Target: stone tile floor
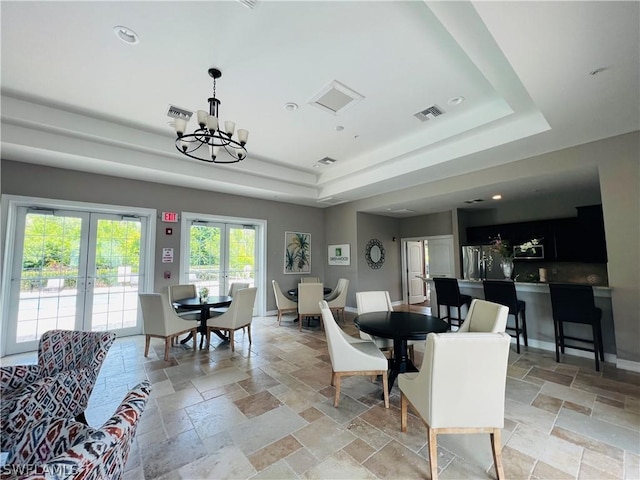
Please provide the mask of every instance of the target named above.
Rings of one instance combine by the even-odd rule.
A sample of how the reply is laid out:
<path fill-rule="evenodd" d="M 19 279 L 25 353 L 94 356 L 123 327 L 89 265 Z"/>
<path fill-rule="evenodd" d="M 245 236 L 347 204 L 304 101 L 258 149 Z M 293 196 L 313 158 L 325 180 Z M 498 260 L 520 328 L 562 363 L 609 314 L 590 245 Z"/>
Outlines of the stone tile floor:
<path fill-rule="evenodd" d="M 129 458 L 125 479 L 282 479 L 429 478 L 425 427 L 417 417 L 410 416 L 408 433 L 400 432 L 400 399 L 397 387 L 393 389 L 390 409 L 384 409 L 380 396 L 381 385 L 361 376 L 345 379 L 339 408 L 332 407 L 333 389 L 330 385 L 330 366 L 324 333 L 317 322 L 300 332 L 290 316 L 278 327 L 275 317 L 255 317 L 252 326 L 253 345 L 249 349 L 248 338 L 239 332 L 236 339 L 236 351 L 232 355 L 229 344 L 216 340 L 208 350 L 196 351 L 173 347 L 169 363 L 162 360 L 163 344 L 155 338 L 148 358 L 143 358 L 144 336 L 123 337 L 115 341 L 105 362 L 86 413 L 90 425 L 101 425 L 113 412 L 128 390 L 147 377 L 153 384 L 154 391 L 141 420 Z M 602 372 L 595 372 L 593 360 L 566 356 L 557 364 L 553 353 L 526 347 L 519 356 L 512 345 L 508 372 L 503 450 L 505 472 L 507 479 L 640 479 L 640 375 L 605 364 Z M 442 435 L 437 438 L 440 478 L 495 478 L 488 435 Z M 4 357 L 1 364 L 35 362 L 35 353 Z M 357 334 L 352 322 L 353 315 L 347 312 L 344 327 L 349 334 Z M 421 353 L 416 351 L 416 364 L 421 362 Z"/>

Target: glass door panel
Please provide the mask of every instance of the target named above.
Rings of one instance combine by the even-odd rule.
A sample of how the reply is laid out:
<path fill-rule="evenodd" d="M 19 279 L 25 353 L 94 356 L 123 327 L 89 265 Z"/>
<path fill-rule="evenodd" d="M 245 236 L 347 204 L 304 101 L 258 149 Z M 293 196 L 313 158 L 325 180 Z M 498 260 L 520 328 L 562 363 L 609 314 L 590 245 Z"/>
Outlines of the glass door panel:
<path fill-rule="evenodd" d="M 223 261 L 223 233 L 224 225 L 204 222 L 193 222 L 190 227 L 189 248 L 189 266 L 187 270 L 187 276 L 186 283 L 195 284 L 198 291 L 203 287 L 207 287 L 211 295 L 226 295 L 227 291 L 224 284 Z"/>
<path fill-rule="evenodd" d="M 87 214 L 80 212 L 61 212 L 30 210 L 26 208 L 18 209 L 16 248 L 12 272 L 10 315 L 12 321 L 8 323 L 8 353 L 35 349 L 41 334 L 50 329 L 76 329 L 80 327 L 84 305 L 84 293 L 86 261 L 81 252 L 86 248 Z"/>
<path fill-rule="evenodd" d="M 90 244 L 87 290 L 87 307 L 91 314 L 86 316 L 85 329 L 95 331 L 117 331 L 137 328 L 138 293 L 141 282 L 141 250 L 142 224 L 139 218 L 100 214 L 92 214 Z"/>
<path fill-rule="evenodd" d="M 251 227 L 232 225 L 227 225 L 228 237 L 227 274 L 226 276 L 227 290 L 232 283 L 237 282 L 249 282 L 252 288 L 255 284 L 255 269 L 256 235 L 255 229 Z"/>

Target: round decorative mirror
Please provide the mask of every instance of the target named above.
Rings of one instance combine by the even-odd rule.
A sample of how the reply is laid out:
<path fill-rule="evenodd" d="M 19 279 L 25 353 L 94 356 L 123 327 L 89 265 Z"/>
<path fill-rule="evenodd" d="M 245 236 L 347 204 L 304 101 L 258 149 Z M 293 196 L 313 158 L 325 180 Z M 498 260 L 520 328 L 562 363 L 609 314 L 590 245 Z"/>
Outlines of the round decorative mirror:
<path fill-rule="evenodd" d="M 382 243 L 377 239 L 371 239 L 367 244 L 365 248 L 365 257 L 368 264 L 372 269 L 376 269 L 380 268 L 383 264 L 385 259 L 385 251 Z"/>

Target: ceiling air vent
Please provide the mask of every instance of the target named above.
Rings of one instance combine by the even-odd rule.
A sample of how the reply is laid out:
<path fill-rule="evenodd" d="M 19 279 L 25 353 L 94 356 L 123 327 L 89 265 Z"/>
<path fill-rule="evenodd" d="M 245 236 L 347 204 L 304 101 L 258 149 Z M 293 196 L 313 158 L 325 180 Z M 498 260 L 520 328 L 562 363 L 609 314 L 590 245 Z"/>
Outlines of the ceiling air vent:
<path fill-rule="evenodd" d="M 257 5 L 258 4 L 258 0 L 238 0 L 239 3 L 250 9 L 254 9 Z"/>
<path fill-rule="evenodd" d="M 479 203 L 485 201 L 482 199 L 473 199 L 471 200 L 465 200 L 464 203 L 468 204 Z"/>
<path fill-rule="evenodd" d="M 346 86 L 337 81 L 333 81 L 312 98 L 308 103 L 334 115 L 348 107 L 352 106 L 364 98 L 363 96 Z"/>
<path fill-rule="evenodd" d="M 183 119 L 189 121 L 194 112 L 178 107 L 171 105 L 169 105 L 167 112 L 167 116 L 171 118 L 178 119 Z"/>
<path fill-rule="evenodd" d="M 445 113 L 441 108 L 436 105 L 432 105 L 426 109 L 419 112 L 414 115 L 415 117 L 424 122 L 430 119 L 433 119 Z"/>
<path fill-rule="evenodd" d="M 330 165 L 336 162 L 336 160 L 329 157 L 325 157 L 321 159 L 317 161 L 317 163 L 325 165 Z"/>
<path fill-rule="evenodd" d="M 328 205 L 336 205 L 341 204 L 346 202 L 346 200 L 333 197 L 326 197 L 318 200 L 317 203 Z"/>

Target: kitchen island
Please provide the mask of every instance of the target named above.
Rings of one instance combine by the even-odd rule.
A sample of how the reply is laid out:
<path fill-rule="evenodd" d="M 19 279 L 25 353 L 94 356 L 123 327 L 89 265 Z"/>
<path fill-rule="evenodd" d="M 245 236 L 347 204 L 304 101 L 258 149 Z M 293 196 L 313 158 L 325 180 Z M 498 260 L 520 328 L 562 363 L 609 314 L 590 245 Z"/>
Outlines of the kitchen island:
<path fill-rule="evenodd" d="M 553 317 L 548 284 L 539 282 L 515 282 L 517 298 L 526 302 L 526 315 L 529 346 L 555 352 Z M 605 362 L 616 362 L 616 349 L 611 299 L 611 288 L 602 286 L 593 286 L 596 307 L 602 309 L 602 332 L 605 356 Z M 459 280 L 458 281 L 461 293 L 480 299 L 484 299 L 483 285 L 481 280 Z M 565 324 L 565 334 L 587 338 L 592 338 L 591 327 L 586 325 L 572 324 Z M 593 353 L 567 348 L 564 353 L 593 359 Z M 423 278 L 426 284 L 431 290 L 431 305 L 436 306 L 436 296 L 431 279 Z M 462 316 L 466 315 L 466 307 L 463 307 Z M 514 321 L 510 316 L 509 325 Z"/>

